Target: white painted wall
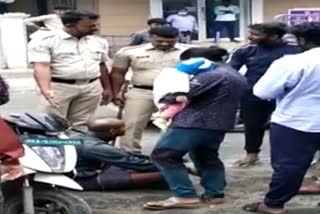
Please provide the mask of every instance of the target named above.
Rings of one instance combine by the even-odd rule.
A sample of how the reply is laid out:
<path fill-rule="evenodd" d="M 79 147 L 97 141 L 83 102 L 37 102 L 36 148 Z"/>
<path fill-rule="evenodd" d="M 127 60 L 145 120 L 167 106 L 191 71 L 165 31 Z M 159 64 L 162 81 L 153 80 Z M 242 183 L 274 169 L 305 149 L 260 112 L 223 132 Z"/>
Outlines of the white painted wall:
<path fill-rule="evenodd" d="M 258 23 L 263 22 L 264 18 L 264 9 L 263 4 L 264 6 L 264 0 L 252 0 L 252 13 L 251 11 L 252 17 L 252 23 Z"/>
<path fill-rule="evenodd" d="M 163 17 L 163 1 L 161 0 L 149 0 L 150 8 L 150 18 L 156 18 Z"/>
<path fill-rule="evenodd" d="M 94 0 L 77 0 L 77 1 L 76 5 L 78 10 L 85 10 L 94 12 L 96 11 L 96 7 L 97 3 L 96 5 L 97 2 Z"/>
<path fill-rule="evenodd" d="M 20 13 L 11 13 L 13 14 L 8 14 L 0 16 L 1 22 L 0 20 L 1 28 L 1 46 L 6 64 L 8 68 L 27 68 L 27 40 L 26 29 L 25 25 L 23 21 L 24 18 L 28 17 L 28 15 Z"/>

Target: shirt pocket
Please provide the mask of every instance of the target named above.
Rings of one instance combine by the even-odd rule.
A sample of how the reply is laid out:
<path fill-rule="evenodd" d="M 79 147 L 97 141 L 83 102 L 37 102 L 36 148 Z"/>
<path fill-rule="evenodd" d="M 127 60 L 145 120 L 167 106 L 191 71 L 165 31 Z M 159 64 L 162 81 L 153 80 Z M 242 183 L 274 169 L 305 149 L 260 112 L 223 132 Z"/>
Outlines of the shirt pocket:
<path fill-rule="evenodd" d="M 154 59 L 151 57 L 144 57 L 138 58 L 140 57 L 135 57 L 135 59 L 133 61 L 134 67 L 138 68 L 139 69 L 154 69 L 156 66 Z"/>
<path fill-rule="evenodd" d="M 107 54 L 106 51 L 103 50 L 98 48 L 90 48 L 88 52 L 88 54 L 93 60 L 98 61 L 103 61 L 104 56 L 108 55 Z"/>
<path fill-rule="evenodd" d="M 72 59 L 74 59 L 78 58 L 79 54 L 75 51 L 71 50 L 56 50 L 55 52 L 54 50 L 53 56 L 56 60 L 60 60 L 64 61 Z"/>
<path fill-rule="evenodd" d="M 159 59 L 159 65 L 160 63 L 163 68 L 170 67 L 176 67 L 178 62 L 176 58 L 172 59 Z"/>

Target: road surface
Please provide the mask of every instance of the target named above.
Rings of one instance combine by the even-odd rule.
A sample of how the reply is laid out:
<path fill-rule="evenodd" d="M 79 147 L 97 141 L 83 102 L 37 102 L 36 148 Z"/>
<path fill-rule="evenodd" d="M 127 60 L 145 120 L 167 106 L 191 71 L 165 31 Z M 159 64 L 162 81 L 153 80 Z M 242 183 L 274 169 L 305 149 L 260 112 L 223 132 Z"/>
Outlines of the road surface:
<path fill-rule="evenodd" d="M 158 214 L 184 214 L 188 213 L 193 214 L 208 214 L 212 213 L 217 214 L 242 214 L 241 206 L 248 202 L 254 202 L 261 199 L 265 190 L 267 189 L 271 171 L 269 164 L 269 155 L 268 140 L 266 139 L 263 147 L 260 165 L 250 170 L 237 170 L 230 167 L 231 163 L 235 161 L 243 155 L 243 134 L 235 133 L 237 134 L 229 134 L 226 138 L 221 149 L 221 157 L 226 164 L 227 178 L 228 184 L 226 192 L 227 203 L 217 207 L 209 207 L 205 205 L 199 209 L 195 210 L 181 210 L 154 212 Z M 127 214 L 131 213 L 142 214 L 151 212 L 140 209 L 144 203 L 151 200 L 163 199 L 171 195 L 169 191 L 146 189 L 137 190 L 114 192 L 98 193 L 94 192 L 86 193 L 74 193 L 80 195 L 88 201 L 95 214 Z M 16 78 L 9 75 L 9 82 L 11 86 L 11 102 L 7 105 L 0 108 L 1 114 L 15 113 L 20 112 L 37 112 L 39 108 L 39 96 L 34 83 L 30 75 Z M 307 209 L 299 210 L 298 208 L 313 208 L 320 200 L 320 196 L 301 196 L 296 198 L 287 205 L 292 214 L 320 214 L 320 209 Z M 144 153 L 150 153 L 160 134 L 155 128 L 149 127 L 145 132 L 143 139 Z M 99 109 L 97 116 L 112 115 L 116 115 L 113 107 L 104 107 Z M 192 177 L 192 179 L 201 193 L 198 178 Z"/>

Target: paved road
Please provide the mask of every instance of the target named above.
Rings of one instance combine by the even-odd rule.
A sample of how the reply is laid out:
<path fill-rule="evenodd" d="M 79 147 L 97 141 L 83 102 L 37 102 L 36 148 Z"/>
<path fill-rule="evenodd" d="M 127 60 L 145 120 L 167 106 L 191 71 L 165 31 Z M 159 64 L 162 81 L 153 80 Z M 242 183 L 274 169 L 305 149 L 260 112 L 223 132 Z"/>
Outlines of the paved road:
<path fill-rule="evenodd" d="M 239 207 L 246 203 L 261 199 L 268 184 L 271 171 L 269 165 L 268 154 L 269 152 L 267 138 L 264 145 L 262 155 L 262 160 L 260 165 L 251 170 L 237 170 L 230 168 L 230 164 L 243 155 L 243 138 L 242 134 L 229 134 L 221 148 L 221 156 L 226 164 L 227 172 L 228 187 L 226 192 L 227 196 L 227 204 L 218 207 L 212 208 L 205 206 L 198 210 L 167 211 L 161 212 L 155 212 L 160 214 L 164 213 L 168 214 L 173 213 L 177 214 L 181 213 L 200 214 L 209 213 L 241 214 Z M 75 193 L 84 197 L 90 204 L 94 210 L 95 214 L 109 214 L 150 213 L 141 209 L 141 205 L 149 200 L 162 199 L 170 195 L 169 191 L 149 190 L 137 190 L 116 192 L 100 193 Z M 0 108 L 1 114 L 7 114 L 11 112 L 36 112 L 39 105 L 39 97 L 35 89 L 33 81 L 29 78 L 23 78 L 13 79 L 9 79 L 11 86 L 12 92 L 11 102 L 7 105 Z M 300 210 L 294 208 L 301 207 L 314 207 L 317 202 L 320 201 L 320 197 L 303 196 L 305 197 L 298 197 L 289 204 L 289 208 L 294 209 L 291 213 L 300 214 L 313 214 L 320 213 L 320 209 Z M 149 127 L 146 131 L 143 140 L 144 153 L 148 153 L 151 150 L 159 136 L 158 130 Z M 116 114 L 110 107 L 99 108 L 97 115 L 101 116 L 105 115 Z M 198 178 L 191 178 L 200 190 Z"/>

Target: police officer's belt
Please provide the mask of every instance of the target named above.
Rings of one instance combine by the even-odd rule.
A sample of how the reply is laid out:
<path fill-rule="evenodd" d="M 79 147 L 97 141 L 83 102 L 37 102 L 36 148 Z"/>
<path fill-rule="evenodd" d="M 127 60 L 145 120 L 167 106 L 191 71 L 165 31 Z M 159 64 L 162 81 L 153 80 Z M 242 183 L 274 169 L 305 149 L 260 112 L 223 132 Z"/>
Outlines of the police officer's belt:
<path fill-rule="evenodd" d="M 133 85 L 134 88 L 136 88 L 148 90 L 153 90 L 153 86 L 145 86 L 137 85 Z"/>
<path fill-rule="evenodd" d="M 61 83 L 70 84 L 83 83 L 83 84 L 87 83 L 91 83 L 97 80 L 98 78 L 99 80 L 99 77 L 91 79 L 86 80 L 82 80 L 68 79 L 64 79 L 53 77 L 51 79 L 52 82 Z"/>

